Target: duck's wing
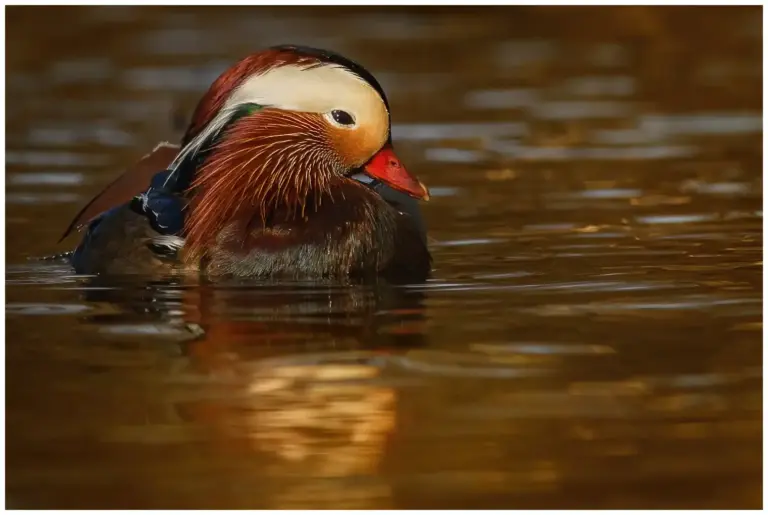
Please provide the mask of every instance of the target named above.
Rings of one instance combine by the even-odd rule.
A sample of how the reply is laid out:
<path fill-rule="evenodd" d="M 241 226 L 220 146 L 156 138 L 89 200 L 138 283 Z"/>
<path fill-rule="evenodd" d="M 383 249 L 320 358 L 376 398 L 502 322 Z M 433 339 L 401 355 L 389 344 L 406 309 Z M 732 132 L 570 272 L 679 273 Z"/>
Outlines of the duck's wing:
<path fill-rule="evenodd" d="M 128 169 L 84 206 L 69 225 L 59 241 L 63 241 L 74 229 L 78 230 L 106 211 L 119 205 L 129 202 L 137 195 L 145 191 L 150 184 L 154 175 L 159 171 L 167 168 L 179 152 L 180 147 L 167 142 L 163 142 L 156 146 L 154 150 L 140 159 L 137 163 Z"/>

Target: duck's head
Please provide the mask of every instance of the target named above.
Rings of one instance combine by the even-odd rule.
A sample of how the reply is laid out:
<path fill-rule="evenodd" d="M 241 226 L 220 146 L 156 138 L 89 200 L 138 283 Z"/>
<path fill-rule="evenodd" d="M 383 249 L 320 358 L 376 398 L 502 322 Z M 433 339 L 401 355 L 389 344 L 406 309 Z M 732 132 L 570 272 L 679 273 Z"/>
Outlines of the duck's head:
<path fill-rule="evenodd" d="M 279 46 L 244 58 L 220 75 L 200 101 L 182 141 L 182 149 L 170 168 L 181 170 L 189 163 L 197 163 L 190 185 L 196 193 L 190 216 L 189 235 L 193 241 L 204 232 L 208 234 L 234 215 L 241 207 L 260 208 L 263 217 L 277 204 L 303 208 L 307 197 L 326 190 L 336 179 L 358 177 L 362 173 L 414 198 L 429 199 L 426 187 L 406 170 L 394 152 L 391 141 L 389 104 L 381 86 L 371 74 L 359 65 L 337 54 L 322 50 L 292 46 Z"/>

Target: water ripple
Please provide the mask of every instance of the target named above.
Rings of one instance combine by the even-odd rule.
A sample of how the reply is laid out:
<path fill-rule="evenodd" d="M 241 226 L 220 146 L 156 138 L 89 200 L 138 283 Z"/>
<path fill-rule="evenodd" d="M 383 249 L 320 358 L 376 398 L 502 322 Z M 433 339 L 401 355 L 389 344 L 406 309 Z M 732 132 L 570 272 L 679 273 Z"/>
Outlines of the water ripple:
<path fill-rule="evenodd" d="M 56 315 L 66 315 L 80 313 L 91 310 L 88 305 L 68 304 L 25 303 L 8 303 L 6 306 L 6 314 L 41 316 L 45 316 Z"/>

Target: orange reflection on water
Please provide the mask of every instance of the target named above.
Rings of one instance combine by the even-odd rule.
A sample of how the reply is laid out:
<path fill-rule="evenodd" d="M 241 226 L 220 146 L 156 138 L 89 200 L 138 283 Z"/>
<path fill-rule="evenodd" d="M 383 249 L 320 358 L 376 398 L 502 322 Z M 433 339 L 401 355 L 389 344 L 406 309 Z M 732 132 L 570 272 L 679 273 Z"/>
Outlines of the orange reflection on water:
<path fill-rule="evenodd" d="M 223 320 L 214 315 L 222 303 L 233 301 L 220 291 L 207 293 L 204 288 L 184 292 L 189 320 L 200 325 L 205 334 L 190 346 L 193 367 L 220 380 L 216 393 L 189 405 L 188 415 L 213 431 L 213 443 L 222 453 L 252 454 L 261 474 L 285 480 L 281 489 L 265 500 L 273 508 L 373 508 L 388 504 L 390 488 L 378 472 L 389 438 L 396 426 L 396 394 L 393 388 L 375 384 L 382 370 L 364 362 L 374 353 L 364 352 L 283 354 L 279 358 L 255 360 L 249 359 L 271 345 L 283 345 L 287 349 L 298 349 L 304 340 L 321 337 L 360 341 L 358 325 L 321 324 L 322 316 L 315 323 L 285 325 L 277 321 Z M 273 300 L 272 313 L 279 310 Z"/>

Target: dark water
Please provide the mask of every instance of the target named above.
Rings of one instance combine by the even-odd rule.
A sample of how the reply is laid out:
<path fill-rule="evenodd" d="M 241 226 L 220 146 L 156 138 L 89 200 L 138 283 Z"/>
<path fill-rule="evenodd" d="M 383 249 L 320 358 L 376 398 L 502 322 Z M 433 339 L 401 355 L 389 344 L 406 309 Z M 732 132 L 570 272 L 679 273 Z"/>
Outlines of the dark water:
<path fill-rule="evenodd" d="M 761 12 L 759 8 L 645 8 L 369 9 L 9 8 L 7 13 L 6 222 L 6 402 L 7 496 L 10 507 L 48 508 L 760 508 L 762 448 L 762 193 Z M 431 187 L 434 199 L 425 206 L 436 267 L 433 280 L 399 289 L 311 285 L 106 283 L 74 275 L 65 266 L 26 259 L 73 247 L 54 244 L 76 210 L 126 165 L 160 140 L 178 138 L 173 113 L 187 113 L 213 78 L 237 57 L 284 41 L 331 48 L 363 62 L 380 78 L 392 101 L 394 141 L 404 162 Z"/>

